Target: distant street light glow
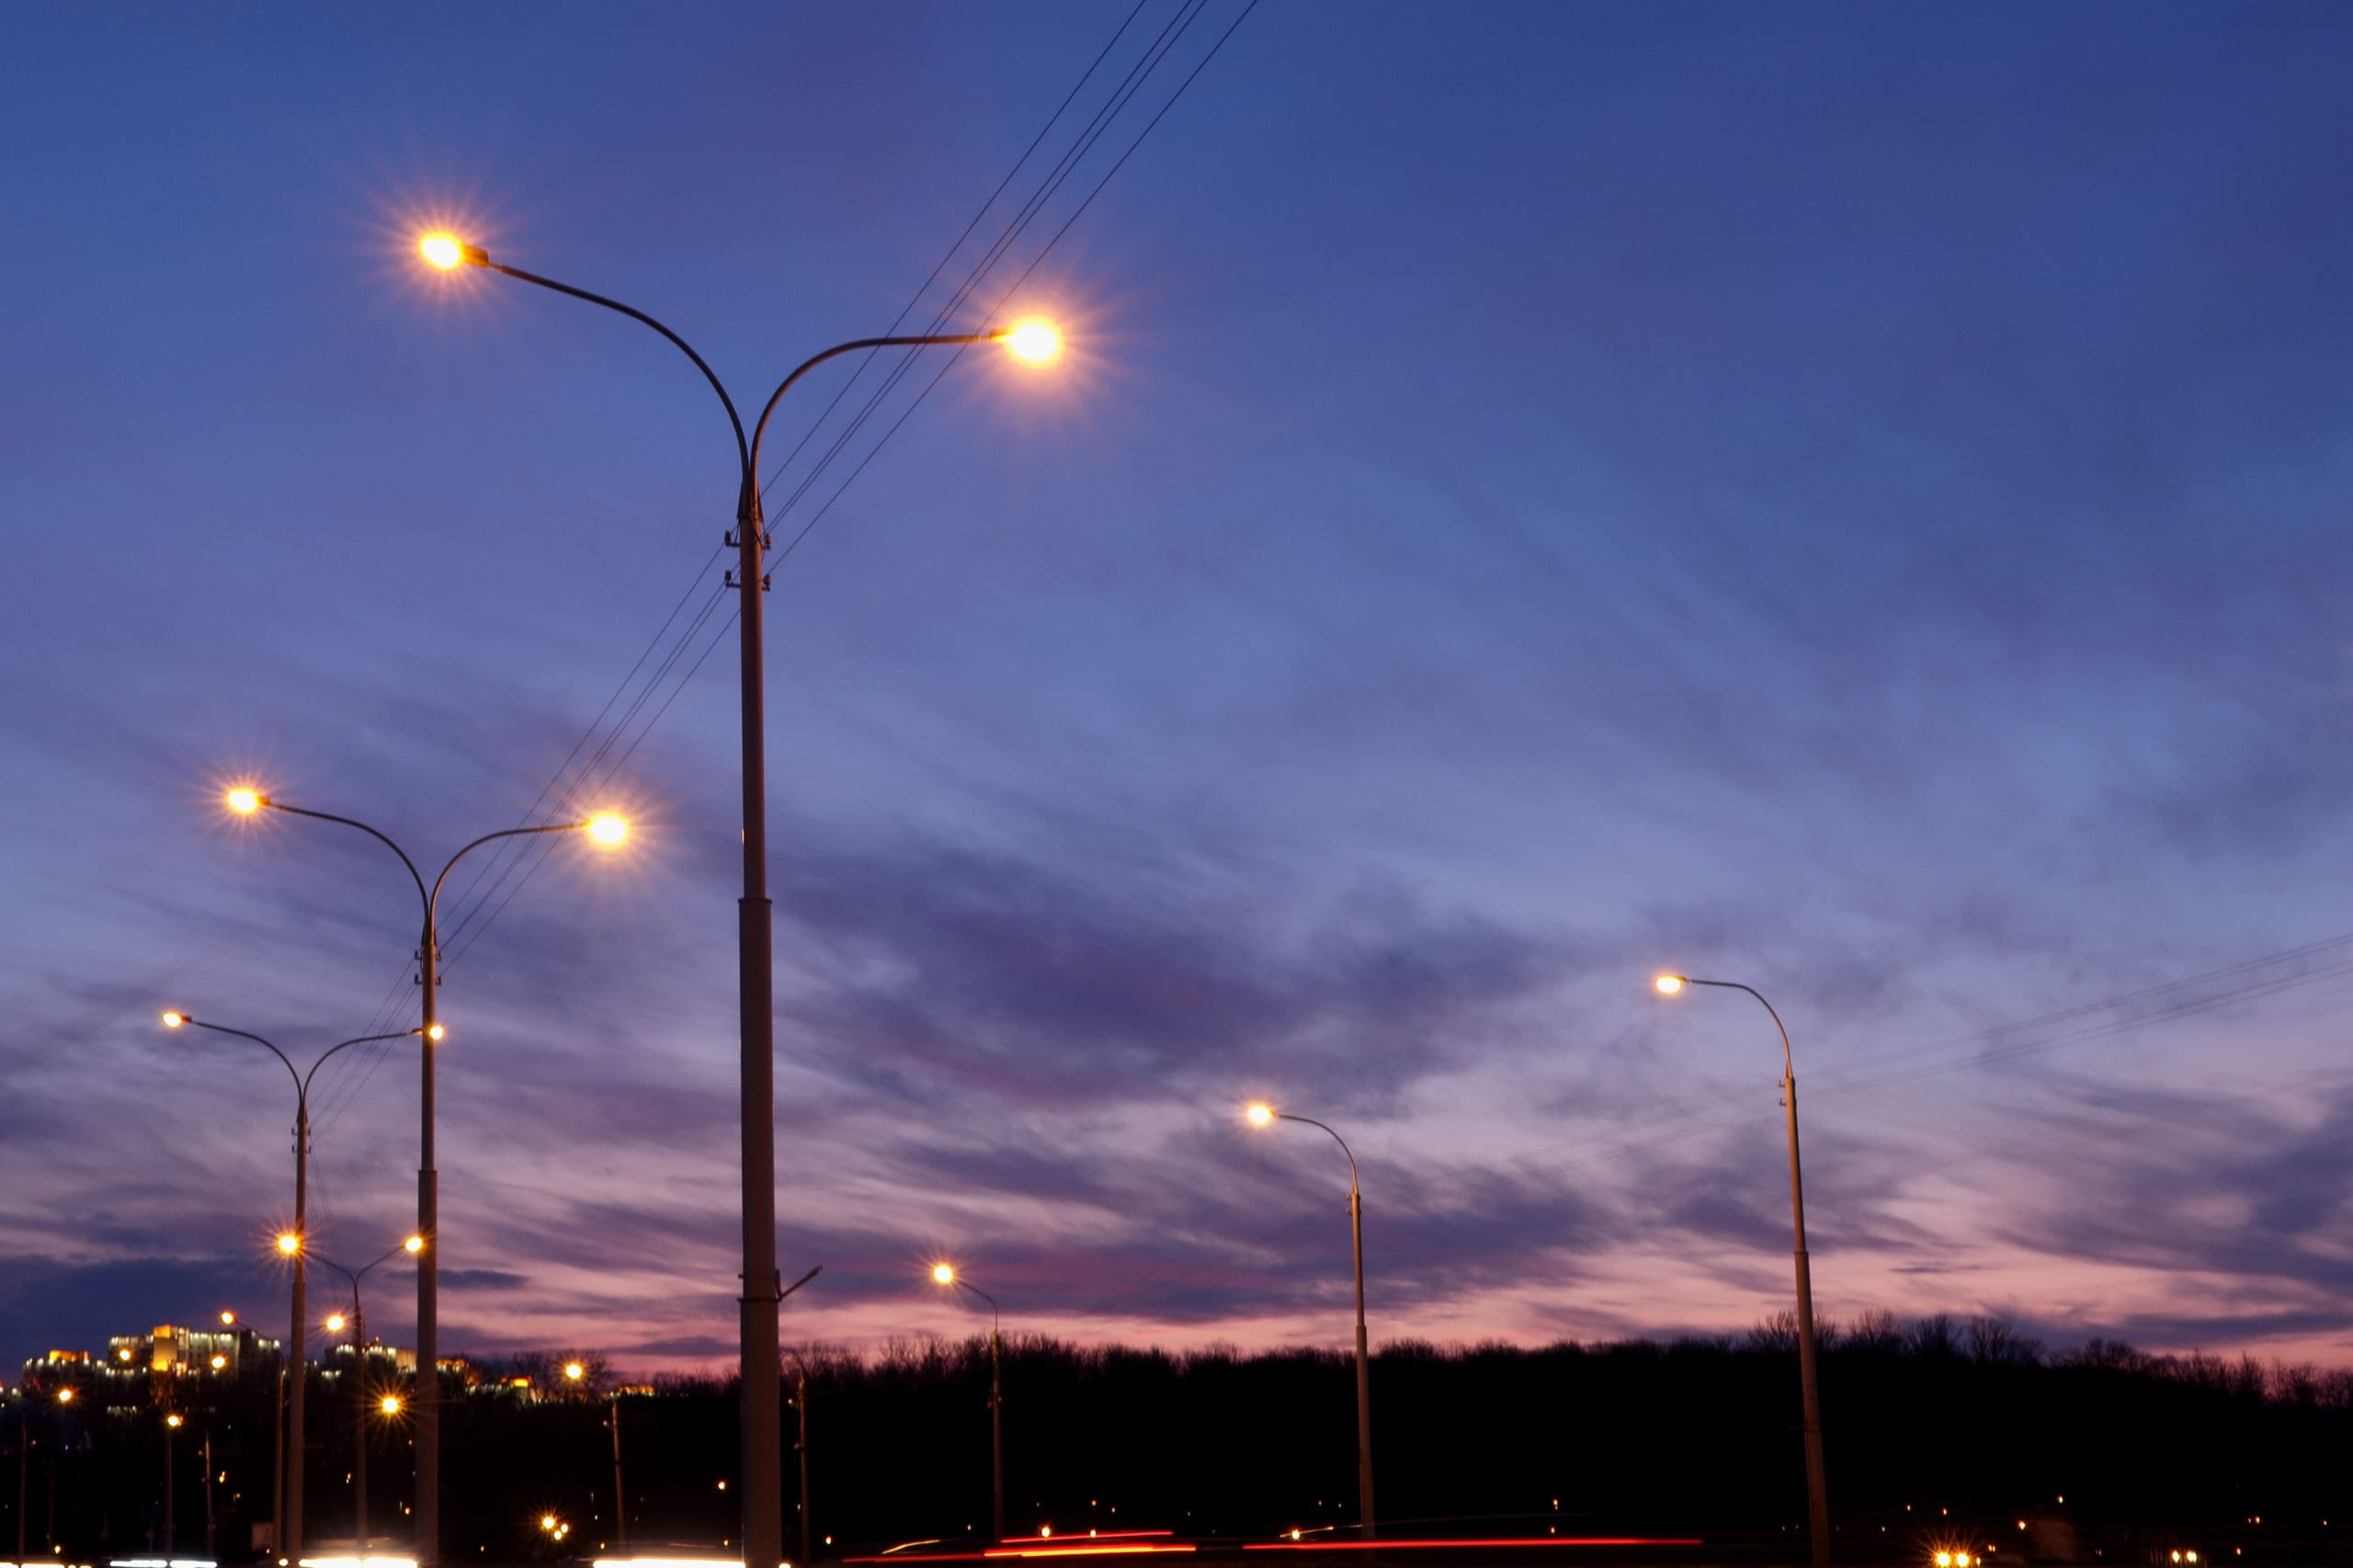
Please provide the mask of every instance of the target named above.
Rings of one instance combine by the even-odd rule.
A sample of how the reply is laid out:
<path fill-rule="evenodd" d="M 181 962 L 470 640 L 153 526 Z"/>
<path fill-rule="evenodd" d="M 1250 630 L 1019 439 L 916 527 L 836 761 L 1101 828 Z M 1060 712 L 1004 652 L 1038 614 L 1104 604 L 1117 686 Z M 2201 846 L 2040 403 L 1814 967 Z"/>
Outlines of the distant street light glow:
<path fill-rule="evenodd" d="M 1664 995 L 1671 995 L 1679 992 L 1687 983 L 1683 976 L 1669 973 L 1657 976 L 1654 983 L 1657 992 Z"/>
<path fill-rule="evenodd" d="M 1246 1112 L 1246 1118 L 1252 1125 L 1261 1127 L 1269 1126 L 1276 1118 L 1276 1114 L 1269 1106 L 1260 1103 L 1248 1106 Z"/>
<path fill-rule="evenodd" d="M 255 790 L 248 788 L 237 788 L 228 791 L 225 797 L 225 802 L 231 810 L 240 814 L 249 815 L 256 812 L 265 802 L 264 798 Z"/>
<path fill-rule="evenodd" d="M 626 819 L 615 814 L 608 813 L 592 818 L 586 827 L 592 839 L 601 846 L 613 846 L 621 844 L 628 835 L 629 824 Z"/>
<path fill-rule="evenodd" d="M 182 1027 L 187 1020 L 186 1015 L 176 1010 L 166 1010 L 162 1015 L 162 1021 L 165 1028 L 176 1028 Z"/>
<path fill-rule="evenodd" d="M 419 252 L 429 264 L 444 271 L 454 269 L 466 259 L 464 245 L 453 236 L 438 233 L 426 236 L 419 241 Z"/>
<path fill-rule="evenodd" d="M 955 1271 L 951 1266 L 943 1262 L 935 1265 L 931 1270 L 931 1277 L 936 1283 L 945 1286 L 955 1282 Z"/>
<path fill-rule="evenodd" d="M 281 1255 L 291 1256 L 300 1252 L 301 1244 L 301 1238 L 296 1233 L 287 1232 L 279 1234 L 276 1239 L 277 1249 Z"/>

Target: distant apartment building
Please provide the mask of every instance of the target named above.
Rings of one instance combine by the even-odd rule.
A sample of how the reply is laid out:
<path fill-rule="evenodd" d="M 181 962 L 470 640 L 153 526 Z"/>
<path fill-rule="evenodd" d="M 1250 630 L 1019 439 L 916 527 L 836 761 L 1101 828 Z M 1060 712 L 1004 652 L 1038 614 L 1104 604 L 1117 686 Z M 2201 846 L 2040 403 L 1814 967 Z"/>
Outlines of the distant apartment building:
<path fill-rule="evenodd" d="M 158 1376 L 175 1379 L 233 1378 L 248 1368 L 266 1361 L 273 1366 L 282 1348 L 281 1342 L 256 1334 L 237 1323 L 233 1314 L 224 1313 L 220 1324 L 200 1328 L 171 1324 L 157 1325 L 149 1334 L 111 1336 L 102 1353 L 54 1348 L 22 1364 L 25 1382 L 90 1381 L 111 1385 Z"/>

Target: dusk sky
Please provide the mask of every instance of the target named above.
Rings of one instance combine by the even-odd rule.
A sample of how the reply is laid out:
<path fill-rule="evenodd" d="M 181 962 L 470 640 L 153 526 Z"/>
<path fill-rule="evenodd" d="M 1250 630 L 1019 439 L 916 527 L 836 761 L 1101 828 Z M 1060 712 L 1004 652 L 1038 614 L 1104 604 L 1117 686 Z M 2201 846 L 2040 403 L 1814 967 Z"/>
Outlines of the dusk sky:
<path fill-rule="evenodd" d="M 480 833 L 610 805 L 639 824 L 629 848 L 469 861 L 445 906 L 439 1108 L 444 1352 L 583 1346 L 638 1370 L 732 1368 L 737 1286 L 735 596 L 721 585 L 735 461 L 722 413 L 685 359 L 634 323 L 487 273 L 419 265 L 426 227 L 662 317 L 753 404 L 812 351 L 948 312 L 951 331 L 1042 313 L 1069 334 L 1057 366 L 932 353 L 850 427 L 896 361 L 834 366 L 791 393 L 771 435 L 770 764 L 777 943 L 779 1209 L 788 1343 L 973 1330 L 923 1269 L 945 1256 L 997 1295 L 1009 1328 L 1165 1346 L 1345 1344 L 1350 1332 L 1346 1163 L 1313 1129 L 1245 1127 L 1251 1097 L 1333 1123 L 1363 1162 L 1372 1337 L 1541 1341 L 1740 1331 L 1790 1303 L 1789 1213 L 1772 1021 L 1737 992 L 1652 993 L 1661 968 L 1749 983 L 1774 999 L 1796 1042 L 1817 1310 L 2004 1313 L 2032 1335 L 2353 1364 L 2353 11 L 2331 6 L 1393 5 L 1268 0 L 849 5 L 9 8 L 0 14 L 0 131 L 8 149 L 0 394 L 0 1365 L 230 1308 L 284 1331 L 267 1235 L 290 1211 L 292 1086 L 261 1051 L 156 1023 L 170 1005 L 315 1052 L 414 1019 L 415 898 L 391 855 L 346 829 L 222 811 L 231 782 L 379 824 L 431 868 Z M 328 1256 L 371 1258 L 414 1223 L 418 1072 L 407 1044 L 346 1051 L 317 1086 L 313 1234 Z M 388 1264 L 369 1316 L 409 1344 L 414 1290 Z M 1137 90 L 1057 185 L 1057 165 L 1125 83 Z"/>

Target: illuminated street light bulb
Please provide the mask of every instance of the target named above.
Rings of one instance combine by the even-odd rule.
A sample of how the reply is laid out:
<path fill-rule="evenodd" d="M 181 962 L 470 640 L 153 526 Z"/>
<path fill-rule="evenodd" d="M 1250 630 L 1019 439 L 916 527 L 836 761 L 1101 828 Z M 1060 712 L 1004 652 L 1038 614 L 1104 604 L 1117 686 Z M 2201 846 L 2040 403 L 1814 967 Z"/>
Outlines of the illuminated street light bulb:
<path fill-rule="evenodd" d="M 557 1527 L 557 1517 L 551 1514 L 543 1515 L 540 1522 L 541 1528 L 544 1531 L 552 1532 Z"/>
<path fill-rule="evenodd" d="M 132 1358 L 132 1353 L 130 1349 L 126 1348 L 118 1351 L 118 1359 L 125 1363 L 130 1362 Z"/>
<path fill-rule="evenodd" d="M 1061 335 L 1050 324 L 1041 321 L 1029 321 L 1017 324 L 1001 335 L 999 339 L 1015 357 L 1032 363 L 1046 363 L 1057 357 L 1062 347 Z"/>
<path fill-rule="evenodd" d="M 57 1395 L 58 1403 L 70 1404 L 75 1399 L 75 1390 L 70 1387 L 59 1389 Z"/>
<path fill-rule="evenodd" d="M 210 1358 L 210 1368 L 217 1371 L 224 1369 L 227 1365 L 227 1358 L 225 1355 L 216 1354 Z"/>
<path fill-rule="evenodd" d="M 279 1234 L 276 1239 L 277 1249 L 282 1255 L 290 1256 L 296 1255 L 301 1249 L 301 1238 L 296 1233 L 287 1232 Z"/>
<path fill-rule="evenodd" d="M 167 1426 L 173 1428 L 176 1428 L 183 1425 L 183 1418 L 180 1415 L 174 1413 L 166 1416 L 165 1420 Z"/>
<path fill-rule="evenodd" d="M 618 815 L 608 813 L 592 818 L 587 824 L 587 830 L 592 839 L 599 845 L 609 847 L 620 845 L 626 839 L 630 828 L 627 820 Z"/>
<path fill-rule="evenodd" d="M 228 791 L 225 796 L 225 802 L 231 810 L 240 814 L 249 815 L 256 812 L 264 802 L 264 797 L 257 791 L 249 788 L 237 788 Z"/>
<path fill-rule="evenodd" d="M 944 1286 L 952 1284 L 956 1278 L 954 1269 L 950 1265 L 944 1263 L 935 1264 L 931 1271 L 931 1276 L 935 1282 Z"/>
<path fill-rule="evenodd" d="M 442 270 L 454 269 L 465 260 L 465 247 L 455 237 L 446 234 L 437 233 L 424 236 L 419 243 L 419 252 L 428 263 Z"/>
<path fill-rule="evenodd" d="M 187 1020 L 187 1016 L 176 1010 L 166 1010 L 161 1015 L 163 1025 L 168 1028 L 176 1028 L 183 1026 Z"/>
<path fill-rule="evenodd" d="M 384 1415 L 391 1415 L 399 1414 L 402 1408 L 402 1401 L 397 1394 L 385 1394 L 380 1401 L 380 1408 Z"/>
<path fill-rule="evenodd" d="M 563 1366 L 563 1374 L 566 1380 L 576 1382 L 584 1378 L 585 1369 L 584 1365 L 577 1361 L 569 1361 Z"/>
<path fill-rule="evenodd" d="M 1245 1115 L 1251 1124 L 1260 1127 L 1268 1126 L 1277 1117 L 1269 1106 L 1261 1103 L 1248 1106 Z"/>
<path fill-rule="evenodd" d="M 325 1321 L 325 1327 L 329 1333 L 340 1333 L 344 1328 L 347 1321 L 343 1315 L 338 1312 L 330 1314 Z"/>
<path fill-rule="evenodd" d="M 411 1235 L 405 1239 L 403 1244 L 404 1251 L 413 1256 L 423 1252 L 426 1244 L 422 1235 Z"/>
<path fill-rule="evenodd" d="M 1665 995 L 1672 995 L 1679 992 L 1686 983 L 1684 977 L 1670 973 L 1658 975 L 1654 982 L 1654 987 L 1659 994 Z"/>
<path fill-rule="evenodd" d="M 422 1031 L 430 1042 L 438 1043 L 445 1038 L 447 1030 L 443 1025 L 437 1023 Z"/>

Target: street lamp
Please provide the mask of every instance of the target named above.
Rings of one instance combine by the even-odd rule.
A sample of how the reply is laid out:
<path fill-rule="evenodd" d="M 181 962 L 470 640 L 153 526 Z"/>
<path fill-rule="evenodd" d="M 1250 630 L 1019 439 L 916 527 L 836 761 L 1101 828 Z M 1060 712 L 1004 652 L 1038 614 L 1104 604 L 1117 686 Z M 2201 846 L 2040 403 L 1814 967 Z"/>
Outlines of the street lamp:
<path fill-rule="evenodd" d="M 358 1037 L 340 1042 L 321 1053 L 306 1073 L 297 1070 L 288 1054 L 267 1039 L 246 1031 L 198 1019 L 181 1009 L 167 1009 L 161 1016 L 166 1028 L 190 1028 L 244 1040 L 267 1049 L 287 1067 L 297 1089 L 297 1121 L 295 1127 L 295 1201 L 292 1229 L 275 1237 L 276 1249 L 291 1264 L 290 1364 L 281 1376 L 280 1397 L 287 1406 L 277 1432 L 280 1447 L 273 1485 L 273 1538 L 276 1550 L 290 1562 L 300 1560 L 304 1523 L 304 1338 L 306 1327 L 307 1159 L 311 1142 L 307 1099 L 309 1087 L 320 1068 L 335 1054 L 354 1045 L 408 1038 L 426 1032 L 420 1029 Z M 438 1026 L 434 1026 L 431 1039 L 440 1039 Z M 222 1313 L 224 1323 L 233 1322 L 233 1314 Z M 293 1455 L 290 1476 L 286 1455 Z"/>
<path fill-rule="evenodd" d="M 745 1568 L 776 1568 L 782 1556 L 779 1305 L 782 1295 L 776 1255 L 771 904 L 767 894 L 763 631 L 764 556 L 768 545 L 757 476 L 764 429 L 784 394 L 811 369 L 838 356 L 864 349 L 1001 343 L 1016 357 L 1035 363 L 1053 358 L 1062 343 L 1044 323 L 1028 322 L 983 333 L 882 336 L 841 343 L 807 358 L 781 381 L 764 405 L 748 438 L 733 398 L 704 359 L 679 335 L 642 311 L 603 296 L 491 260 L 486 250 L 444 233 L 420 237 L 423 260 L 444 271 L 470 265 L 613 311 L 652 328 L 686 355 L 717 394 L 731 423 L 738 457 L 735 532 L 726 540 L 739 553 L 730 579 L 738 589 L 743 804 L 743 893 L 739 903 L 739 1014 L 743 1210 L 739 1437 Z M 420 1505 L 418 1554 L 423 1568 L 431 1568 L 435 1546 Z M 420 1496 L 426 1495 L 424 1445 L 419 1441 Z"/>
<path fill-rule="evenodd" d="M 1356 1305 L 1355 1350 L 1358 1415 L 1358 1461 L 1360 1526 L 1364 1538 L 1370 1540 L 1376 1533 L 1370 1429 L 1368 1340 L 1365 1319 L 1364 1271 L 1360 1191 L 1357 1166 L 1351 1149 L 1335 1130 L 1318 1120 L 1281 1112 L 1261 1102 L 1248 1106 L 1245 1116 L 1252 1125 L 1265 1129 L 1279 1121 L 1291 1121 L 1318 1128 L 1335 1139 L 1347 1159 L 1350 1171 L 1349 1210 L 1353 1242 Z"/>
<path fill-rule="evenodd" d="M 372 836 L 394 853 L 408 872 L 419 896 L 423 923 L 417 955 L 422 1002 L 421 1033 L 429 1046 L 443 1038 L 437 1017 L 438 966 L 438 902 L 448 875 L 465 856 L 484 845 L 513 837 L 580 831 L 601 847 L 613 847 L 628 837 L 627 820 L 608 812 L 580 821 L 509 829 L 481 835 L 452 854 L 428 889 L 414 860 L 386 834 L 355 819 L 283 803 L 256 789 L 244 785 L 226 791 L 225 803 L 233 812 L 251 816 L 266 810 L 345 825 Z M 438 1558 L 438 1245 L 422 1256 L 418 1269 L 415 1501 L 416 1557 L 423 1568 L 433 1568 Z M 420 1162 L 418 1176 L 418 1232 L 427 1239 L 438 1237 L 438 1172 L 435 1162 L 436 1051 L 421 1051 Z"/>
<path fill-rule="evenodd" d="M 167 1561 L 175 1555 L 175 1483 L 172 1437 L 183 1424 L 184 1417 L 176 1412 L 167 1414 L 164 1419 L 163 1446 L 164 1466 L 164 1494 L 163 1523 L 160 1538 L 164 1556 Z"/>
<path fill-rule="evenodd" d="M 1687 986 L 1702 986 L 1744 991 L 1763 1006 L 1774 1021 L 1784 1049 L 1784 1076 L 1781 1082 L 1781 1102 L 1785 1108 L 1794 1238 L 1794 1265 L 1799 1335 L 1804 1450 L 1807 1469 L 1809 1516 L 1813 1568 L 1830 1568 L 1830 1545 L 1817 1374 L 1817 1346 L 1811 1295 L 1810 1268 L 1805 1235 L 1794 1070 L 1788 1033 L 1779 1015 L 1763 994 L 1745 983 L 1665 973 L 1654 978 L 1654 986 L 1661 995 L 1676 995 Z"/>
<path fill-rule="evenodd" d="M 376 1267 L 398 1256 L 420 1256 L 425 1251 L 425 1237 L 413 1234 L 355 1271 L 321 1254 L 316 1260 L 344 1276 L 351 1287 L 352 1307 L 350 1317 L 355 1409 L 355 1536 L 357 1555 L 363 1562 L 369 1548 L 366 1437 L 369 1396 L 366 1373 L 368 1350 L 361 1288 L 365 1275 Z M 387 1416 L 398 1414 L 402 1404 L 396 1394 L 385 1394 L 379 1406 Z M 327 1316 L 324 1326 L 330 1334 L 342 1332 L 347 1321 L 339 1312 Z"/>
<path fill-rule="evenodd" d="M 1003 1453 L 1002 1434 L 1001 1346 L 1000 1318 L 995 1299 L 963 1278 L 951 1265 L 941 1261 L 931 1267 L 931 1278 L 940 1286 L 963 1289 L 989 1303 L 992 1312 L 992 1327 L 990 1338 L 991 1389 L 989 1402 L 992 1417 L 993 1474 L 993 1538 L 1001 1542 L 1005 1538 Z"/>

